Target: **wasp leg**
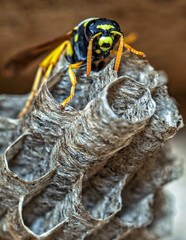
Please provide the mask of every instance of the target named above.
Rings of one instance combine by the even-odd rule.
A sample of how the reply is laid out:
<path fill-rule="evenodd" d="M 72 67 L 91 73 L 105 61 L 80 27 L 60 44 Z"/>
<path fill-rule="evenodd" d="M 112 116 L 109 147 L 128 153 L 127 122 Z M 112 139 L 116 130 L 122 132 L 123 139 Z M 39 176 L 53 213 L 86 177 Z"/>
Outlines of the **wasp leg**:
<path fill-rule="evenodd" d="M 19 113 L 18 118 L 21 118 L 27 111 L 31 103 L 37 92 L 37 89 L 39 85 L 41 77 L 42 77 L 43 70 L 40 66 L 37 71 L 35 79 L 33 84 L 32 89 L 25 105 L 25 106 L 21 112 Z"/>
<path fill-rule="evenodd" d="M 41 89 L 41 88 L 49 76 L 53 68 L 56 64 L 60 56 L 65 49 L 65 48 L 69 46 L 69 48 L 71 47 L 72 49 L 70 41 L 65 41 L 44 59 L 39 65 L 38 71 L 37 71 L 33 86 L 30 94 L 24 108 L 23 109 L 18 116 L 18 118 L 21 118 L 27 111 L 32 101 L 35 96 Z M 38 88 L 40 83 L 44 72 L 46 70 L 42 83 L 39 89 L 38 91 Z"/>
<path fill-rule="evenodd" d="M 68 54 L 72 55 L 73 53 L 72 46 L 70 42 L 71 41 L 65 41 L 51 53 L 51 58 L 49 54 L 49 58 L 44 59 L 44 61 L 40 63 L 40 67 L 44 68 L 42 69 L 47 69 L 45 74 L 41 85 L 38 91 L 40 91 L 42 87 L 46 81 L 47 79 L 50 75 L 52 71 L 53 67 L 55 67 L 55 66 L 58 61 L 60 56 L 66 48 L 67 50 L 68 48 Z"/>
<path fill-rule="evenodd" d="M 70 96 L 67 98 L 61 103 L 60 104 L 60 105 L 63 109 L 65 106 L 74 95 L 75 90 L 75 86 L 77 82 L 76 79 L 75 75 L 72 69 L 79 69 L 83 63 L 84 61 L 76 63 L 70 65 L 69 68 L 69 75 L 71 82 L 72 86 L 71 89 Z"/>

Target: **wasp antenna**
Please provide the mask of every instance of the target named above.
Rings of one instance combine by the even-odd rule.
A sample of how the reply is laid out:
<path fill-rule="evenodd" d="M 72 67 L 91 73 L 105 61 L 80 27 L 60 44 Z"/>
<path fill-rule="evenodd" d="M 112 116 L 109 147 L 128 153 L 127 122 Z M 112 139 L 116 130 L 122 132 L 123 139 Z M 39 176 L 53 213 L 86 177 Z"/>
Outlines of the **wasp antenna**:
<path fill-rule="evenodd" d="M 88 48 L 87 59 L 87 72 L 86 70 L 87 78 L 90 74 L 91 70 L 91 63 L 92 49 L 92 44 L 93 40 L 92 38 L 89 42 Z"/>
<path fill-rule="evenodd" d="M 120 38 L 120 42 L 119 46 L 116 60 L 115 64 L 115 68 L 113 68 L 117 71 L 118 71 L 121 59 L 121 57 L 123 49 L 123 38 L 124 38 L 122 34 Z"/>
<path fill-rule="evenodd" d="M 124 41 L 123 43 L 125 48 L 126 48 L 130 51 L 137 55 L 139 55 L 143 57 L 146 57 L 145 53 L 144 53 L 140 51 L 136 50 L 129 45 Z"/>
<path fill-rule="evenodd" d="M 103 33 L 101 32 L 100 32 L 96 34 L 90 38 L 88 47 L 87 58 L 87 71 L 86 72 L 88 77 L 90 75 L 91 69 L 91 64 L 92 50 L 92 45 L 94 38 L 95 38 Z"/>

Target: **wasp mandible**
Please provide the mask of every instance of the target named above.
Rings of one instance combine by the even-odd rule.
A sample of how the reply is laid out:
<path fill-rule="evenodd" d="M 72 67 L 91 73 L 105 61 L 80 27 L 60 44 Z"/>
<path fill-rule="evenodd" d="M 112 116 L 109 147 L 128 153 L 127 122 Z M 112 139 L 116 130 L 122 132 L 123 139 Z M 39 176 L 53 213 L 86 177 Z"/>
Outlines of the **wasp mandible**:
<path fill-rule="evenodd" d="M 86 65 L 86 75 L 89 76 L 90 75 L 92 63 L 103 58 L 107 58 L 117 44 L 119 45 L 116 58 L 114 70 L 118 71 L 120 63 L 122 52 L 124 47 L 128 49 L 135 54 L 143 56 L 146 55 L 142 52 L 134 49 L 126 43 L 123 33 L 121 32 L 119 24 L 115 21 L 104 18 L 90 18 L 83 21 L 72 30 L 65 35 L 45 43 L 25 50 L 19 53 L 8 62 L 5 66 L 6 70 L 11 70 L 15 72 L 19 71 L 23 67 L 24 67 L 41 55 L 49 50 L 53 48 L 54 50 L 40 63 L 35 78 L 30 94 L 24 108 L 18 116 L 19 118 L 23 116 L 27 111 L 33 99 L 52 72 L 52 70 L 58 61 L 60 56 L 63 52 L 67 60 L 70 64 L 69 69 L 69 76 L 72 84 L 70 93 L 69 97 L 64 100 L 60 105 L 63 109 L 65 106 L 74 95 L 76 82 L 76 77 L 72 69 L 78 69 L 82 66 Z M 54 49 L 54 46 L 55 45 L 61 43 L 58 47 Z M 42 85 L 40 83 L 42 78 Z"/>

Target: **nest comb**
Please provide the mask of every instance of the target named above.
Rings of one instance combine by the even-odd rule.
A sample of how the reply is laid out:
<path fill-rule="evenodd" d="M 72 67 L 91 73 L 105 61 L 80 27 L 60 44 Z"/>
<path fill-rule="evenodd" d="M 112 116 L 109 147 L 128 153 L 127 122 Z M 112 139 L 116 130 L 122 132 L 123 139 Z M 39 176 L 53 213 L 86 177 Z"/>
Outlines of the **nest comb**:
<path fill-rule="evenodd" d="M 172 226 L 170 222 L 172 213 L 170 197 L 163 192 L 163 185 L 179 177 L 181 173 L 181 163 L 170 155 L 170 151 L 165 144 L 168 139 L 172 138 L 183 125 L 182 119 L 174 102 L 168 95 L 165 76 L 153 69 L 146 60 L 142 60 L 126 51 L 123 56 L 118 74 L 113 70 L 114 58 L 102 71 L 94 72 L 87 78 L 83 69 L 76 72 L 77 82 L 75 96 L 62 111 L 58 103 L 68 97 L 70 89 L 70 82 L 67 71 L 68 63 L 62 59 L 49 79 L 35 98 L 26 115 L 21 119 L 16 119 L 26 100 L 26 96 L 20 96 L 0 95 L 0 149 L 1 153 L 0 162 L 0 237 L 4 240 L 78 240 L 82 239 L 89 240 L 131 240 L 135 239 L 142 240 L 160 239 L 170 233 Z"/>

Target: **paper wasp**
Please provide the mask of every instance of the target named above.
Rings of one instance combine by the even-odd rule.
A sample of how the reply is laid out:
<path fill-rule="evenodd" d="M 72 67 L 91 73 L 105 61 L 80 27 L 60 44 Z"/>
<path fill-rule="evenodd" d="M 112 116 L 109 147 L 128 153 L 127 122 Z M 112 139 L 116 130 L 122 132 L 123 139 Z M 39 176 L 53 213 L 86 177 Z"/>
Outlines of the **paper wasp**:
<path fill-rule="evenodd" d="M 119 45 L 114 69 L 118 71 L 123 50 L 123 46 L 130 50 L 132 52 L 138 55 L 145 56 L 143 52 L 138 51 L 134 49 L 126 43 L 124 36 L 120 29 L 120 27 L 116 21 L 111 20 L 104 18 L 90 18 L 83 21 L 71 31 L 65 35 L 40 45 L 33 47 L 27 49 L 19 53 L 9 61 L 6 65 L 6 70 L 10 70 L 13 72 L 17 72 L 41 55 L 45 53 L 49 50 L 54 49 L 40 64 L 36 74 L 32 89 L 24 108 L 18 117 L 22 117 L 28 109 L 34 97 L 51 73 L 52 70 L 58 61 L 60 56 L 63 52 L 68 62 L 70 63 L 69 68 L 69 75 L 72 85 L 70 94 L 68 98 L 63 101 L 59 106 L 64 107 L 68 102 L 74 95 L 76 82 L 76 78 L 74 73 L 72 69 L 78 69 L 81 67 L 86 65 L 86 75 L 89 76 L 91 71 L 91 67 L 92 63 L 102 58 L 108 57 L 113 50 L 113 48 L 118 44 Z M 56 44 L 61 44 L 56 48 L 53 47 L 57 45 Z M 42 83 L 39 89 L 39 86 L 42 79 Z"/>

